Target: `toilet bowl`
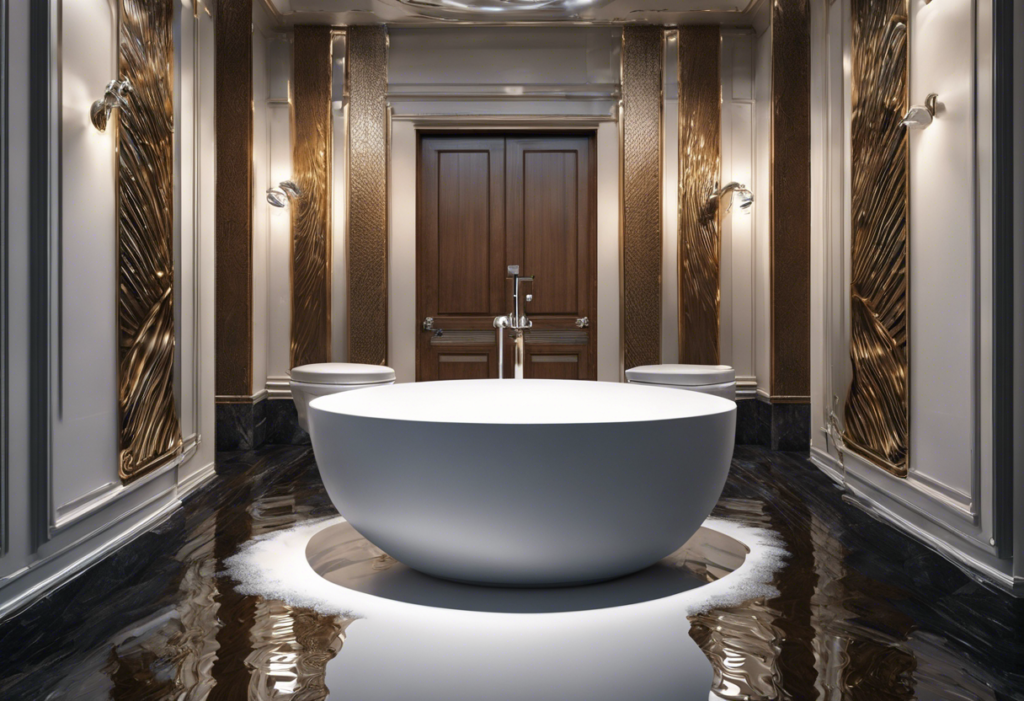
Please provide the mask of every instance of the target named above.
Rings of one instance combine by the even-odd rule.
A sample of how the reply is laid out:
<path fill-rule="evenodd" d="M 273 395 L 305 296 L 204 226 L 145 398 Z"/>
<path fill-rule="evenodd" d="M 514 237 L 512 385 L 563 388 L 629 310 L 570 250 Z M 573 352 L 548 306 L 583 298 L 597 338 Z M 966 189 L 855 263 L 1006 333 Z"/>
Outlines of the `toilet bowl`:
<path fill-rule="evenodd" d="M 731 366 L 719 365 L 662 364 L 658 365 L 639 366 L 626 370 L 625 375 L 629 383 L 689 390 L 714 395 L 735 401 L 736 393 L 735 371 Z"/>
<path fill-rule="evenodd" d="M 308 432 L 308 406 L 310 401 L 316 397 L 370 387 L 394 384 L 396 378 L 394 369 L 384 366 L 354 363 L 320 363 L 300 366 L 292 369 L 290 387 L 300 426 Z"/>

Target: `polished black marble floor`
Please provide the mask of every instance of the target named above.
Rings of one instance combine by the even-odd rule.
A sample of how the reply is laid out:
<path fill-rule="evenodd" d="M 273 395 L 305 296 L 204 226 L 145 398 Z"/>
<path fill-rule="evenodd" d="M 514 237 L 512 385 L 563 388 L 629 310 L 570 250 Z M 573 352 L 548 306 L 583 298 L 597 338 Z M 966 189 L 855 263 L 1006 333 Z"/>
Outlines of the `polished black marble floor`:
<path fill-rule="evenodd" d="M 798 454 L 774 453 L 758 447 L 737 447 L 729 480 L 714 516 L 775 531 L 791 555 L 774 577 L 779 596 L 755 599 L 692 617 L 690 634 L 715 666 L 715 693 L 726 699 L 1024 699 L 1024 603 L 977 583 L 947 561 L 843 501 L 841 491 Z M 347 620 L 237 592 L 223 563 L 254 537 L 335 513 L 322 489 L 309 447 L 278 447 L 221 455 L 218 483 L 194 496 L 167 521 L 15 617 L 0 624 L 0 699 L 325 699 L 324 669 L 330 660 L 343 654 Z M 350 698 L 343 689 L 333 688 L 331 698 Z"/>

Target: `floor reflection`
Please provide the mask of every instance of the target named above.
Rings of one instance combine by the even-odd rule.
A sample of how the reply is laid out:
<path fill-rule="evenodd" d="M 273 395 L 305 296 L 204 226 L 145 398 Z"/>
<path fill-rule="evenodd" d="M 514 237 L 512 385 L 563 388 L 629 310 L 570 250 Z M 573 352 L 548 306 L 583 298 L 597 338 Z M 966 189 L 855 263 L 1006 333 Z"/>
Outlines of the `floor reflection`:
<path fill-rule="evenodd" d="M 346 521 L 324 528 L 310 539 L 306 549 L 306 557 L 313 569 L 323 578 L 344 588 L 395 601 L 448 609 L 485 612 L 518 613 L 544 613 L 593 610 L 640 603 L 688 592 L 732 572 L 742 564 L 748 548 L 736 539 L 704 527 L 682 548 L 655 565 L 636 574 L 593 585 L 556 588 L 518 588 L 484 587 L 442 580 L 422 574 L 396 561 L 368 542 Z"/>
<path fill-rule="evenodd" d="M 978 585 L 947 562 L 843 502 L 840 492 L 801 457 L 740 447 L 715 517 L 776 532 L 791 555 L 774 579 L 778 594 L 702 612 L 681 625 L 656 627 L 661 637 L 630 637 L 621 623 L 637 608 L 611 586 L 602 601 L 611 605 L 602 624 L 573 626 L 536 637 L 499 626 L 473 648 L 457 647 L 458 620 L 483 615 L 511 621 L 532 618 L 494 611 L 495 606 L 445 588 L 439 595 L 452 608 L 442 611 L 446 626 L 431 618 L 384 626 L 239 593 L 223 563 L 247 540 L 335 513 L 324 495 L 308 449 L 278 448 L 224 457 L 219 485 L 194 497 L 166 523 L 0 627 L 0 698 L 6 699 L 407 699 L 451 698 L 473 668 L 496 688 L 525 678 L 530 699 L 602 698 L 598 685 L 624 699 L 678 700 L 691 683 L 711 684 L 718 696 L 731 699 L 1024 699 L 1024 603 Z M 729 568 L 715 558 L 683 558 L 682 566 L 652 578 L 648 595 L 718 578 Z M 596 670 L 571 655 L 585 638 L 622 663 Z M 636 672 L 674 664 L 679 673 L 664 687 L 628 687 Z M 408 573 L 393 571 L 384 592 L 400 606 L 416 603 Z M 687 655 L 697 649 L 713 670 L 706 681 L 684 679 Z M 448 688 L 421 689 L 415 681 L 448 663 Z M 496 650 L 518 634 L 522 657 L 495 659 Z M 517 610 L 550 610 L 554 605 L 525 598 Z M 327 569 L 343 570 L 352 565 L 334 559 Z M 580 611 L 532 617 L 582 616 Z"/>

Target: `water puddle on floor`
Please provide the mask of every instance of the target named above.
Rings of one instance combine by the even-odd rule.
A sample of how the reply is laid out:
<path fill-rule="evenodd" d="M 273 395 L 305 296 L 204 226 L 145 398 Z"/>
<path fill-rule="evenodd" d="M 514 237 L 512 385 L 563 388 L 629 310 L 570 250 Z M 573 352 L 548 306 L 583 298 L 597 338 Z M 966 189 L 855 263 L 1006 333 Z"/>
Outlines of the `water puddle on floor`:
<path fill-rule="evenodd" d="M 272 534 L 249 543 L 225 563 L 238 592 L 313 610 L 340 621 L 344 641 L 324 665 L 323 680 L 305 680 L 308 685 L 327 687 L 329 699 L 447 701 L 543 699 L 606 701 L 629 699 L 707 700 L 716 677 L 710 660 L 691 633 L 691 622 L 711 610 L 778 594 L 771 581 L 785 553 L 768 531 L 711 518 L 686 545 L 651 568 L 630 576 L 590 586 L 541 589 L 482 587 L 445 581 L 421 574 L 388 557 L 341 519 L 331 519 Z M 748 638 L 752 647 L 763 641 L 755 635 Z"/>

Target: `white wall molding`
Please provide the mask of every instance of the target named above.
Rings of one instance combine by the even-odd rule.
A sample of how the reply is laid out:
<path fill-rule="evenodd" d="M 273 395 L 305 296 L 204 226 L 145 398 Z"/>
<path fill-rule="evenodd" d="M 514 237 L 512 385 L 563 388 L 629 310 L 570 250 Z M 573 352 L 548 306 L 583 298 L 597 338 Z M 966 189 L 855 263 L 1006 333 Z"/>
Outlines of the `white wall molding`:
<path fill-rule="evenodd" d="M 743 213 L 736 207 L 720 215 L 721 255 L 720 335 L 721 363 L 733 366 L 737 376 L 737 397 L 754 396 L 751 381 L 756 389 L 758 371 L 756 365 L 757 266 L 756 262 L 757 210 L 768 210 L 769 194 L 765 183 L 756 182 L 756 122 L 754 47 L 756 37 L 752 31 L 736 32 L 722 30 L 721 73 L 722 94 L 721 117 L 721 184 L 737 181 L 748 186 L 754 194 L 753 208 Z"/>
<path fill-rule="evenodd" d="M 182 500 L 201 487 L 216 477 L 216 462 L 210 462 L 205 465 L 185 476 L 178 475 L 177 497 Z"/>
<path fill-rule="evenodd" d="M 940 534 L 932 527 L 926 526 L 920 517 L 926 513 L 911 502 L 890 498 L 885 490 L 846 471 L 841 463 L 832 455 L 820 448 L 811 447 L 811 462 L 848 494 L 848 501 L 875 518 L 887 523 L 903 533 L 924 543 L 965 571 L 982 583 L 993 584 L 1006 591 L 1021 594 L 1024 581 L 1013 576 L 1010 562 L 996 557 L 990 552 L 971 541 L 964 539 L 955 531 L 949 532 L 953 539 Z M 941 522 L 928 521 L 935 525 L 942 526 Z"/>
<path fill-rule="evenodd" d="M 0 612 L 0 621 L 20 611 L 48 592 L 53 590 L 166 519 L 181 505 L 178 499 L 168 501 L 140 518 L 127 529 L 119 532 L 113 537 L 97 546 L 92 543 L 97 537 L 159 501 L 173 494 L 173 488 L 161 492 L 138 508 L 125 514 L 76 542 L 51 555 L 36 561 L 11 575 L 0 579 Z M 62 564 L 64 557 L 79 549 L 84 552 L 70 563 Z M 38 575 L 30 584 L 29 575 Z M 7 593 L 9 589 L 16 590 L 11 594 Z M 93 547 L 83 549 L 86 544 Z"/>
<path fill-rule="evenodd" d="M 112 481 L 75 500 L 57 509 L 54 522 L 49 531 L 50 538 L 91 516 L 107 506 L 117 501 L 169 472 L 177 473 L 180 466 L 188 462 L 196 453 L 199 446 L 195 436 L 184 441 L 181 454 L 158 468 L 127 484 L 116 481 Z"/>
<path fill-rule="evenodd" d="M 267 393 L 269 399 L 291 399 L 290 380 L 290 376 L 281 376 L 277 377 L 268 377 L 267 382 Z"/>

